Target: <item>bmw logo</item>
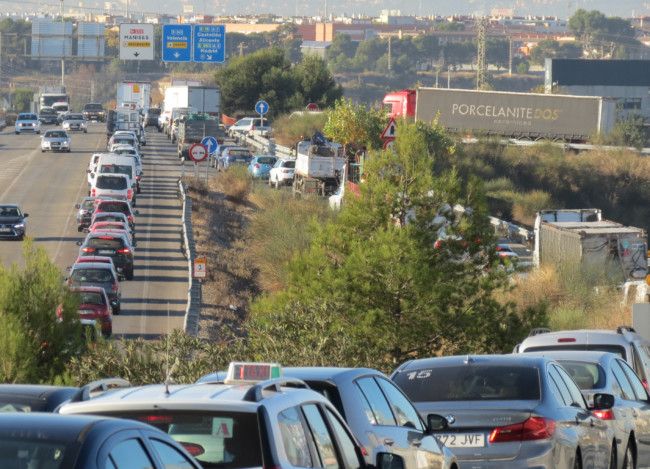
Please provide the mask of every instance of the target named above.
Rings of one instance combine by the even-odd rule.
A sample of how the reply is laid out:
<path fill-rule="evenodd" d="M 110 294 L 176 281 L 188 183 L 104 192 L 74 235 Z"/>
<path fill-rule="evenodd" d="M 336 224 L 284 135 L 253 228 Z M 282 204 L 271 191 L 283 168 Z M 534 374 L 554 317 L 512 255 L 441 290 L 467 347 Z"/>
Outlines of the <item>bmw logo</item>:
<path fill-rule="evenodd" d="M 450 425 L 455 423 L 455 418 L 454 416 L 450 414 L 445 417 L 447 421 Z"/>

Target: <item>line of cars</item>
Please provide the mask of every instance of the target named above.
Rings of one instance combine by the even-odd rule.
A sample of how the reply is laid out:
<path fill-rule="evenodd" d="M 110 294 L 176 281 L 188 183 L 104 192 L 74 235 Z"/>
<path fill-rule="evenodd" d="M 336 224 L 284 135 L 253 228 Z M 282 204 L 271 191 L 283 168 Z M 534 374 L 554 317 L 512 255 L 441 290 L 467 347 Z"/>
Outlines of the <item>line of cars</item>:
<path fill-rule="evenodd" d="M 475 355 L 413 359 L 399 365 L 389 377 L 376 370 L 364 368 L 310 367 L 283 369 L 272 363 L 231 363 L 227 371 L 216 371 L 191 384 L 155 384 L 114 389 L 94 398 L 63 402 L 56 410 L 63 415 L 89 415 L 134 420 L 152 425 L 180 444 L 203 468 L 286 467 L 370 467 L 399 469 L 414 468 L 593 468 L 614 469 L 650 466 L 650 400 L 645 379 L 650 371 L 650 342 L 625 326 L 615 331 L 535 331 L 509 355 Z M 0 385 L 0 407 L 5 399 Z"/>

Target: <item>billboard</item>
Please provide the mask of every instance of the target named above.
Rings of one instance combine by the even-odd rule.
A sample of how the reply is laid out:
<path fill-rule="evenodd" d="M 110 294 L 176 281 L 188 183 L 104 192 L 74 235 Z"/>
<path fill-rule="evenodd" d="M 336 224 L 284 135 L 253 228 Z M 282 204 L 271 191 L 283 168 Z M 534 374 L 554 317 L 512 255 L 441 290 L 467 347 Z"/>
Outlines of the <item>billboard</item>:
<path fill-rule="evenodd" d="M 99 23 L 79 22 L 77 30 L 78 41 L 77 48 L 77 56 L 81 58 L 94 59 L 100 59 L 104 57 L 105 53 L 105 47 L 104 24 Z"/>
<path fill-rule="evenodd" d="M 37 18 L 32 21 L 32 29 L 31 56 L 35 59 L 58 59 L 72 56 L 72 39 L 73 27 L 72 23 L 68 22 L 55 21 L 50 19 Z"/>

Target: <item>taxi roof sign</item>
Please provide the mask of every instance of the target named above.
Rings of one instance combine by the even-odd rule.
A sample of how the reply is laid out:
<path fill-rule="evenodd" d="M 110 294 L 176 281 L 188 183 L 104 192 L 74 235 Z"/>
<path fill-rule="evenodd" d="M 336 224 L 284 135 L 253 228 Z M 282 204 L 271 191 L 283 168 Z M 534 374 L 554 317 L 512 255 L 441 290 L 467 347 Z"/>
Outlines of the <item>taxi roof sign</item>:
<path fill-rule="evenodd" d="M 225 384 L 254 384 L 263 381 L 280 378 L 282 375 L 282 370 L 280 365 L 276 363 L 235 362 L 231 362 L 229 366 L 226 378 L 224 381 Z"/>

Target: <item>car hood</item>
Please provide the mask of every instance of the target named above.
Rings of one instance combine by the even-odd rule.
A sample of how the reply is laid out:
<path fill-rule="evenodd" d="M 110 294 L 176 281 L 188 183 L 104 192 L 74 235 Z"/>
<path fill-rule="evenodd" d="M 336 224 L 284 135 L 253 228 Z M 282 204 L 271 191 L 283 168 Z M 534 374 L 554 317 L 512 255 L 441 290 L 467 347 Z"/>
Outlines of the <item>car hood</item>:
<path fill-rule="evenodd" d="M 18 223 L 23 221 L 23 218 L 19 217 L 4 217 L 0 216 L 0 223 L 4 224 L 9 223 Z"/>
<path fill-rule="evenodd" d="M 16 125 L 26 123 L 36 124 L 40 121 L 36 120 L 16 120 Z"/>
<path fill-rule="evenodd" d="M 73 124 L 77 124 L 84 123 L 84 120 L 80 119 L 66 119 L 62 122 L 64 123 Z"/>
<path fill-rule="evenodd" d="M 44 141 L 51 142 L 66 142 L 70 140 L 69 137 L 44 137 Z"/>

